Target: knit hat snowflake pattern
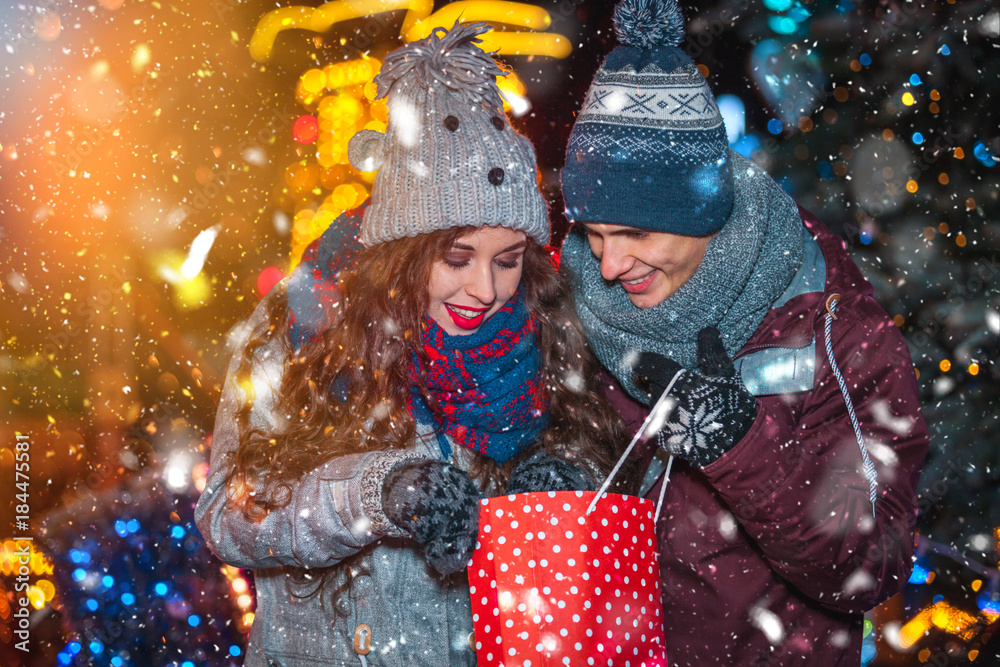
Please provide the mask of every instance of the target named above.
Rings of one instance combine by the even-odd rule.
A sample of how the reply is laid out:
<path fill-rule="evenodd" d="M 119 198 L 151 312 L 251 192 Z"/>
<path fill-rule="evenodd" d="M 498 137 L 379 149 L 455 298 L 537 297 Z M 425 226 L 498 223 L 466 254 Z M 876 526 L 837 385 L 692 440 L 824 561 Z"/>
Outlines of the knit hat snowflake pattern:
<path fill-rule="evenodd" d="M 532 144 L 512 128 L 504 112 L 495 77 L 505 75 L 491 56 L 475 45 L 481 41 L 477 36 L 491 28 L 485 23 L 456 24 L 451 30 L 436 28 L 428 38 L 415 41 L 387 55 L 375 80 L 379 99 L 387 98 L 389 122 L 385 133 L 364 129 L 349 140 L 349 158 L 353 167 L 362 171 L 378 170 L 372 189 L 372 201 L 363 218 L 360 240 L 366 246 L 443 229 L 464 226 L 501 226 L 521 230 L 544 246 L 549 240 L 548 210 L 538 189 L 536 159 Z"/>
<path fill-rule="evenodd" d="M 595 76 L 569 138 L 562 185 L 569 220 L 613 224 L 698 237 L 714 233 L 723 227 L 733 206 L 733 183 L 726 131 L 716 101 L 706 81 L 691 59 L 678 47 L 684 36 L 684 21 L 676 0 L 622 0 L 615 9 L 614 22 L 620 45 L 609 54 Z"/>

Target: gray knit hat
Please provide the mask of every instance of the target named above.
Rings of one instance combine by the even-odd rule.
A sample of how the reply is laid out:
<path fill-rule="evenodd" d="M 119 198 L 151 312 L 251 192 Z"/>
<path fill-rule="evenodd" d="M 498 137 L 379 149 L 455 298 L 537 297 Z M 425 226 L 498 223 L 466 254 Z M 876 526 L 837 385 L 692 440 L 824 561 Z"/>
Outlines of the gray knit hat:
<path fill-rule="evenodd" d="M 378 170 L 361 227 L 360 240 L 366 246 L 443 229 L 462 226 L 501 226 L 521 230 L 544 246 L 550 239 L 547 207 L 538 189 L 536 159 L 532 144 L 511 127 L 505 115 L 495 77 L 504 74 L 493 59 L 478 47 L 478 35 L 491 28 L 485 23 L 457 24 L 450 30 L 436 28 L 428 38 L 415 41 L 388 54 L 376 79 L 378 98 L 387 97 L 389 120 L 386 133 L 363 129 L 349 140 L 349 158 L 352 166 L 363 171 Z"/>

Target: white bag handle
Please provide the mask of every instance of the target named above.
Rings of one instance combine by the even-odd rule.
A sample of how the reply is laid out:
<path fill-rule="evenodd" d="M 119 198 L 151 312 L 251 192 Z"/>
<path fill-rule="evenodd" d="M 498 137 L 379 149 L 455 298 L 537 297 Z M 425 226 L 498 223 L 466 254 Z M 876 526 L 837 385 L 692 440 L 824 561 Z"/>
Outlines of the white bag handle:
<path fill-rule="evenodd" d="M 654 437 L 663 426 L 676 405 L 676 400 L 668 396 L 675 383 L 685 371 L 681 368 L 674 375 L 658 399 L 651 408 L 640 428 L 636 433 L 588 507 L 587 516 L 594 509 L 599 499 L 604 497 L 614 478 L 637 443 Z M 674 457 L 670 455 L 666 468 L 665 476 L 656 508 L 654 521 L 658 520 Z"/>

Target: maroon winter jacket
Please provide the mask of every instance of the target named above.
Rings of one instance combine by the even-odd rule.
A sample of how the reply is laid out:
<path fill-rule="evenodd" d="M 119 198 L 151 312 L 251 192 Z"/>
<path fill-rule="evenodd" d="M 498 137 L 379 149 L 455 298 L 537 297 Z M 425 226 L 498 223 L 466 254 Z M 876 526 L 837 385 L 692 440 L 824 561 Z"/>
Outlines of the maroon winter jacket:
<path fill-rule="evenodd" d="M 664 611 L 669 661 L 677 665 L 860 665 L 863 614 L 898 592 L 907 581 L 912 568 L 916 511 L 916 486 L 928 445 L 928 432 L 920 411 L 914 368 L 903 337 L 873 297 L 873 291 L 845 250 L 844 243 L 804 209 L 803 223 L 816 239 L 826 264 L 825 289 L 805 292 L 772 309 L 734 360 L 771 348 L 806 349 L 815 342 L 815 373 L 811 389 L 789 394 L 758 395 L 758 417 L 746 436 L 721 458 L 700 470 L 678 459 L 674 462 L 658 527 Z M 827 298 L 834 293 L 841 295 L 830 330 L 834 358 L 845 378 L 866 443 L 878 473 L 878 497 L 874 518 L 860 453 L 843 396 L 827 358 L 824 333 Z M 636 431 L 646 414 L 609 376 L 607 396 Z M 656 503 L 663 476 L 645 495 Z M 648 462 L 653 447 L 639 454 Z"/>

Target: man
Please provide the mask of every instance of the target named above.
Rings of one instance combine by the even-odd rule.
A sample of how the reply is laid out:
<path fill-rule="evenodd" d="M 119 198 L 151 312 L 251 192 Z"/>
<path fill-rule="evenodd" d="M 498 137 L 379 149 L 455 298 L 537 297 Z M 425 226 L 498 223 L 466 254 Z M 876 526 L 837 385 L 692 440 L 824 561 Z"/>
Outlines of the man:
<path fill-rule="evenodd" d="M 902 589 L 911 571 L 916 510 L 915 486 L 928 446 L 912 363 L 905 343 L 839 239 L 792 201 L 760 168 L 728 149 L 722 120 L 707 82 L 677 45 L 683 40 L 683 20 L 674 1 L 626 0 L 615 11 L 619 42 L 598 71 L 571 133 L 562 180 L 568 215 L 576 224 L 562 248 L 562 270 L 573 283 L 578 312 L 593 347 L 609 373 L 607 394 L 635 430 L 665 388 L 674 406 L 644 452 L 648 467 L 640 493 L 655 502 L 665 490 L 658 530 L 667 647 L 672 665 L 859 665 L 864 613 Z"/>

